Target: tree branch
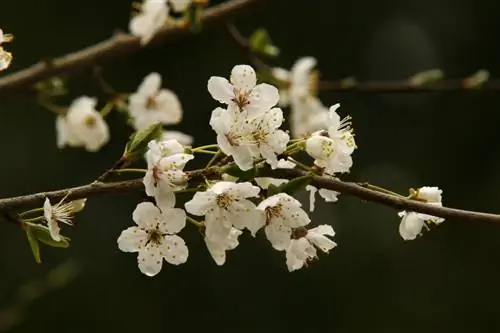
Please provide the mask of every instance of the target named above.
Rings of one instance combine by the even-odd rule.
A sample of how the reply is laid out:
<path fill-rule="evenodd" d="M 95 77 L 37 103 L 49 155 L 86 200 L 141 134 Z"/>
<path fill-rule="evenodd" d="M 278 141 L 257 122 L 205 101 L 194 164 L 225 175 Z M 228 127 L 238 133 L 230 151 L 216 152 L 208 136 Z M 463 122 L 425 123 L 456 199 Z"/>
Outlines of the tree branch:
<path fill-rule="evenodd" d="M 482 222 L 489 222 L 500 223 L 500 215 L 456 209 L 431 205 L 418 201 L 406 199 L 368 189 L 354 183 L 323 176 L 313 176 L 311 184 L 317 187 L 332 190 L 368 201 L 401 210 L 413 211 L 449 219 L 459 219 Z M 68 195 L 67 200 L 72 200 L 110 194 L 124 194 L 144 191 L 144 186 L 141 178 L 132 180 L 106 183 L 97 182 L 87 185 L 71 188 L 48 192 L 44 192 L 11 198 L 0 199 L 0 211 L 7 212 L 26 206 L 41 206 L 47 196 L 53 203 Z M 303 171 L 292 169 L 281 169 L 273 170 L 265 168 L 259 171 L 259 176 L 291 179 L 306 175 Z M 204 170 L 198 170 L 187 172 L 191 180 L 200 181 L 205 177 L 210 178 L 217 174 L 217 166 Z"/>
<path fill-rule="evenodd" d="M 0 79 L 0 90 L 4 90 L 29 87 L 40 81 L 44 80 L 57 75 L 78 72 L 114 59 L 123 57 L 129 55 L 142 49 L 143 47 L 140 43 L 138 38 L 125 33 L 117 33 L 112 37 L 99 43 L 76 52 L 72 53 L 50 60 L 42 61 L 27 68 L 4 77 Z M 202 18 L 204 27 L 214 25 L 218 23 L 223 23 L 236 14 L 245 11 L 252 5 L 256 4 L 260 0 L 230 0 L 230 1 L 211 7 L 204 11 Z M 150 43 L 146 47 L 174 40 L 191 34 L 189 27 L 177 25 L 175 26 L 166 26 L 158 32 Z"/>

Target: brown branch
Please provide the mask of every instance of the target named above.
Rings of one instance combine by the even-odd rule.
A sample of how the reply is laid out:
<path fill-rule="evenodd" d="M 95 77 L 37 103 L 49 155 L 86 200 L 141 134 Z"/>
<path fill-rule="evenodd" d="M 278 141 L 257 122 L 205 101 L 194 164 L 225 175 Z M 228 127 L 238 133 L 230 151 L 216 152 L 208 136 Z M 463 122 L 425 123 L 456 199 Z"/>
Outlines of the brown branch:
<path fill-rule="evenodd" d="M 42 61 L 27 68 L 4 77 L 0 79 L 0 90 L 12 89 L 29 87 L 40 81 L 57 75 L 78 72 L 109 61 L 129 55 L 142 49 L 139 38 L 133 36 L 125 33 L 118 33 L 110 38 L 94 45 L 73 53 L 68 54 L 51 60 Z M 202 18 L 203 26 L 205 27 L 222 23 L 233 17 L 234 15 L 245 11 L 252 5 L 256 4 L 259 0 L 230 0 L 230 1 L 211 7 L 204 11 Z M 158 44 L 177 39 L 192 34 L 187 26 L 176 25 L 174 26 L 167 26 L 158 32 L 153 39 L 147 46 Z"/>
<path fill-rule="evenodd" d="M 491 222 L 500 223 L 500 215 L 434 206 L 418 201 L 400 198 L 392 195 L 382 193 L 360 186 L 355 183 L 343 181 L 329 177 L 313 176 L 312 185 L 321 188 L 332 190 L 356 197 L 363 200 L 383 205 L 397 209 L 418 212 L 449 219 L 459 219 L 483 222 Z M 105 183 L 96 182 L 92 184 L 66 189 L 48 192 L 44 192 L 11 198 L 0 199 L 0 211 L 7 212 L 26 206 L 32 206 L 41 205 L 47 196 L 53 203 L 69 194 L 67 200 L 72 200 L 110 194 L 124 194 L 145 191 L 141 178 L 133 180 Z M 259 171 L 259 176 L 291 179 L 305 175 L 303 171 L 292 169 L 280 169 L 276 170 L 264 169 Z M 206 170 L 198 170 L 187 172 L 191 180 L 202 181 L 204 177 L 211 178 L 217 177 L 217 167 L 213 167 Z"/>
<path fill-rule="evenodd" d="M 358 82 L 354 77 L 350 77 L 338 80 L 330 81 L 318 81 L 318 90 L 323 91 L 376 93 L 413 93 L 467 91 L 500 91 L 500 79 L 489 80 L 489 73 L 485 70 L 480 70 L 468 77 L 456 79 L 443 79 L 441 70 L 437 69 L 418 73 L 408 79 L 394 80 L 370 80 Z M 249 40 L 231 23 L 226 23 L 226 31 L 252 66 L 271 75 L 271 70 L 273 68 L 258 57 L 262 55 L 253 51 Z M 437 74 L 439 77 L 432 77 Z"/>

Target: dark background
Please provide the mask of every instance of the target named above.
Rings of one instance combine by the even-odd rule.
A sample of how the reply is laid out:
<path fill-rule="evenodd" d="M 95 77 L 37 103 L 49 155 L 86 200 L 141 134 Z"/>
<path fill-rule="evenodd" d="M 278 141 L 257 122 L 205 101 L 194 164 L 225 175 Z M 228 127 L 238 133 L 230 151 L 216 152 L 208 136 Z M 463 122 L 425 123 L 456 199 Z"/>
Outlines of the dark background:
<path fill-rule="evenodd" d="M 417 240 L 405 243 L 399 236 L 397 211 L 348 197 L 329 205 L 322 204 L 313 217 L 317 223 L 332 223 L 339 247 L 307 269 L 288 274 L 283 254 L 273 251 L 262 235 L 256 242 L 245 236 L 222 269 L 214 264 L 197 232 L 188 226 L 182 233 L 191 251 L 188 263 L 178 267 L 166 265 L 158 276 L 150 279 L 138 272 L 135 255 L 121 253 L 115 244 L 120 231 L 132 224 L 131 215 L 139 196 L 113 196 L 90 200 L 74 228 L 65 228 L 74 241 L 68 250 L 42 248 L 43 264 L 35 264 L 22 230 L 4 223 L 0 227 L 0 323 L 5 329 L 14 314 L 20 315 L 12 332 L 95 332 L 134 331 L 161 332 L 170 330 L 236 332 L 293 332 L 298 331 L 347 332 L 499 332 L 500 226 L 451 219 Z M 336 79 L 352 75 L 360 79 L 401 79 L 428 68 L 442 68 L 449 77 L 464 77 L 484 67 L 495 77 L 500 76 L 498 37 L 500 3 L 496 0 L 285 1 L 281 0 L 239 16 L 235 22 L 246 34 L 265 25 L 283 54 L 276 63 L 287 68 L 301 55 L 316 56 L 324 79 Z M 341 115 L 352 114 L 359 147 L 350 179 L 369 181 L 405 193 L 410 186 L 439 185 L 444 191 L 444 203 L 452 207 L 499 212 L 500 154 L 497 150 L 500 97 L 495 92 L 475 92 L 385 95 L 323 93 L 324 104 L 342 103 Z M 32 95 L 21 93 L 0 93 L 0 152 L 0 195 L 4 197 L 88 183 L 113 163 L 120 154 L 130 130 L 115 113 L 109 117 L 112 134 L 111 142 L 95 155 L 80 149 L 56 149 L 54 115 L 35 104 Z M 196 136 L 196 144 L 211 144 L 215 138 L 207 123 L 215 103 L 206 91 L 206 80 L 212 75 L 227 76 L 233 65 L 247 61 L 221 29 L 210 29 L 202 34 L 120 59 L 104 67 L 104 74 L 119 91 L 134 91 L 144 76 L 154 70 L 164 75 L 164 85 L 179 94 L 185 113 L 183 124 L 177 128 Z M 15 56 L 10 73 L 27 66 L 44 57 L 61 55 L 105 39 L 117 28 L 127 29 L 131 2 L 118 0 L 101 1 L 27 0 L 1 2 L 0 27 L 16 35 L 15 43 L 6 46 Z M 45 292 L 16 313 L 15 305 L 20 296 L 30 300 L 37 288 L 26 294 L 25 284 L 42 277 L 70 257 L 81 266 L 81 273 L 64 288 Z M 78 76 L 72 83 L 69 99 L 85 94 L 102 97 L 89 76 Z"/>

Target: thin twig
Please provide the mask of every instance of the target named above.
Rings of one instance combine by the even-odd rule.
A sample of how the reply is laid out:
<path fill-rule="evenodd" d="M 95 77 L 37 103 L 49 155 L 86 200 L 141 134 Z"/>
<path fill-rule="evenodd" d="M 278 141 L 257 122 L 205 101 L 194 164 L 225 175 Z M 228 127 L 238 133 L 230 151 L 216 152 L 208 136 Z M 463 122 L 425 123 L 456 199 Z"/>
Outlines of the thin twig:
<path fill-rule="evenodd" d="M 431 205 L 418 201 L 407 199 L 365 188 L 355 183 L 343 181 L 329 177 L 319 176 L 314 176 L 311 183 L 315 187 L 333 190 L 344 194 L 353 196 L 363 200 L 402 210 L 413 211 L 450 219 L 459 219 L 475 221 L 500 223 L 500 215 L 456 209 Z M 41 205 L 46 197 L 56 202 L 68 194 L 67 200 L 71 200 L 109 194 L 124 194 L 144 191 L 142 178 L 133 180 L 105 183 L 95 183 L 78 187 L 48 192 L 44 192 L 11 198 L 0 199 L 0 211 L 11 211 L 26 206 Z M 259 171 L 259 176 L 291 179 L 304 176 L 305 172 L 294 169 L 264 169 Z M 189 178 L 194 181 L 201 181 L 205 178 L 221 176 L 216 173 L 217 167 L 207 169 L 188 172 Z"/>
<path fill-rule="evenodd" d="M 40 81 L 57 75 L 78 72 L 109 61 L 113 59 L 120 58 L 129 55 L 142 49 L 143 47 L 140 43 L 138 38 L 125 33 L 118 33 L 108 39 L 94 45 L 73 53 L 68 54 L 61 57 L 40 62 L 20 71 L 6 76 L 0 79 L 0 90 L 29 87 Z M 225 22 L 231 18 L 236 14 L 246 11 L 252 5 L 256 4 L 259 0 L 231 0 L 229 1 L 212 7 L 205 10 L 202 17 L 203 25 L 205 27 Z M 147 47 L 176 39 L 191 34 L 188 26 L 176 25 L 174 26 L 167 26 L 158 32 Z"/>
<path fill-rule="evenodd" d="M 437 71 L 441 77 L 442 72 L 438 69 L 418 73 L 408 79 L 392 80 L 368 80 L 358 82 L 356 78 L 350 77 L 338 80 L 318 82 L 318 90 L 323 91 L 350 92 L 375 93 L 414 93 L 437 92 L 486 91 L 500 91 L 500 79 L 490 80 L 488 71 L 480 70 L 468 77 L 455 79 L 433 78 L 429 77 L 426 79 L 427 74 L 434 75 Z M 260 54 L 255 53 L 251 48 L 250 41 L 231 23 L 226 23 L 226 30 L 235 43 L 242 52 L 252 66 L 271 75 L 272 67 L 259 58 Z"/>

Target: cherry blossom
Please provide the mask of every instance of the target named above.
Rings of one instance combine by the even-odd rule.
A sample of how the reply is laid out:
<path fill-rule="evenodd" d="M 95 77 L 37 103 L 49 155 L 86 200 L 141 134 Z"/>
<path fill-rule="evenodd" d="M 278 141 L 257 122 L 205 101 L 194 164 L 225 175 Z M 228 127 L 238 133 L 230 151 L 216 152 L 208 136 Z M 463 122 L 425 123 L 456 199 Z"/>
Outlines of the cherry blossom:
<path fill-rule="evenodd" d="M 279 193 L 262 201 L 256 208 L 265 214 L 265 232 L 268 239 L 276 250 L 286 250 L 290 242 L 292 233 L 292 228 L 296 228 L 305 226 L 310 223 L 310 219 L 305 211 L 301 207 L 301 203 L 296 199 L 285 193 Z"/>
<path fill-rule="evenodd" d="M 303 267 L 311 260 L 317 257 L 316 247 L 326 253 L 338 245 L 326 236 L 334 237 L 335 233 L 333 229 L 330 225 L 321 225 L 319 226 L 308 230 L 304 228 L 299 228 L 294 230 L 295 238 L 291 240 L 286 250 L 286 263 L 289 271 L 297 270 Z"/>
<path fill-rule="evenodd" d="M 81 199 L 73 201 L 67 203 L 63 203 L 64 198 L 60 202 L 53 206 L 48 198 L 46 198 L 43 207 L 44 217 L 47 223 L 50 235 L 53 240 L 58 242 L 61 241 L 59 222 L 68 225 L 73 225 L 72 219 L 75 213 L 79 212 L 85 208 L 86 199 Z"/>
<path fill-rule="evenodd" d="M 166 125 L 173 124 L 178 124 L 182 119 L 182 108 L 179 100 L 176 94 L 170 90 L 166 89 L 161 89 L 161 76 L 157 73 L 153 72 L 146 76 L 136 92 L 130 95 L 129 99 L 130 103 L 129 108 L 129 113 L 132 118 L 133 127 L 137 130 L 142 129 L 156 122 L 159 122 Z"/>
<path fill-rule="evenodd" d="M 169 14 L 169 9 L 166 4 L 166 0 L 144 0 L 140 7 L 140 12 L 134 15 L 130 21 L 129 26 L 130 32 L 134 35 L 140 38 L 140 42 L 144 45 L 150 42 L 154 36 L 165 24 Z"/>
<path fill-rule="evenodd" d="M 232 250 L 239 245 L 238 238 L 242 233 L 242 231 L 232 227 L 228 235 L 224 240 L 216 242 L 205 236 L 205 242 L 210 254 L 216 263 L 217 265 L 221 266 L 225 263 L 226 259 L 226 251 Z"/>
<path fill-rule="evenodd" d="M 137 225 L 123 230 L 117 241 L 119 249 L 124 252 L 138 252 L 138 266 L 141 272 L 148 276 L 154 276 L 161 271 L 163 260 L 164 258 L 169 264 L 178 265 L 186 262 L 188 257 L 188 249 L 183 239 L 176 234 L 182 230 L 186 223 L 186 215 L 184 210 L 176 208 L 170 208 L 161 210 L 152 203 L 148 202 L 144 202 L 138 204 L 132 215 L 133 220 Z"/>
<path fill-rule="evenodd" d="M 271 85 L 265 83 L 257 84 L 256 74 L 253 68 L 247 65 L 237 65 L 232 69 L 229 82 L 226 78 L 212 76 L 207 83 L 208 90 L 213 98 L 221 103 L 228 105 L 228 107 L 233 108 L 242 112 L 246 112 L 248 117 L 254 117 L 267 111 L 277 104 L 279 100 L 279 96 L 278 89 Z"/>
<path fill-rule="evenodd" d="M 78 147 L 83 146 L 87 150 L 91 152 L 96 152 L 109 141 L 109 129 L 106 123 L 100 114 L 95 108 L 97 103 L 97 99 L 86 96 L 82 96 L 74 100 L 69 107 L 66 115 L 59 115 L 56 120 L 57 147 L 61 148 L 67 145 L 74 147 Z"/>
<path fill-rule="evenodd" d="M 192 199 L 185 204 L 186 211 L 197 216 L 205 216 L 205 234 L 207 239 L 215 243 L 224 243 L 233 228 L 241 230 L 247 228 L 254 237 L 256 232 L 264 226 L 264 218 L 256 208 L 255 204 L 251 202 L 248 198 L 257 197 L 260 191 L 259 187 L 255 186 L 248 182 L 240 183 L 221 181 L 210 187 L 207 191 L 195 193 Z"/>

